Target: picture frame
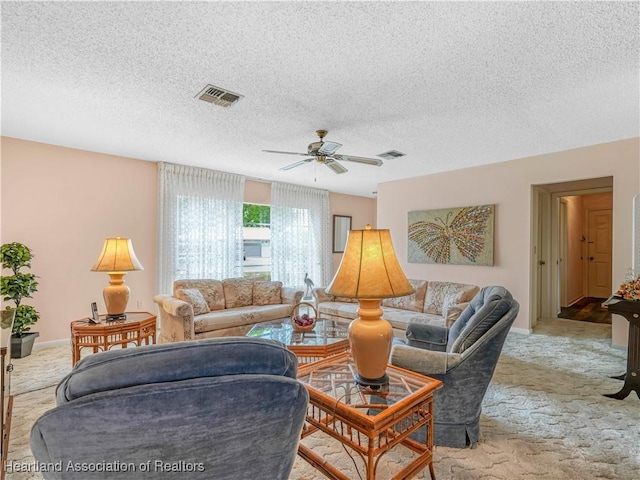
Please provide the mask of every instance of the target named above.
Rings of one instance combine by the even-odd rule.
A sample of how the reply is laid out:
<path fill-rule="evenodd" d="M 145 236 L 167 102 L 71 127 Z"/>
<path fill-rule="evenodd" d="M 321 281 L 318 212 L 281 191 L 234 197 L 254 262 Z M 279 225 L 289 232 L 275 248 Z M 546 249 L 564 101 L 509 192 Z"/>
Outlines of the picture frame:
<path fill-rule="evenodd" d="M 333 253 L 344 253 L 348 236 L 348 232 L 351 230 L 352 220 L 352 216 L 337 215 L 333 215 Z"/>
<path fill-rule="evenodd" d="M 493 266 L 494 260 L 494 225 L 495 205 L 491 204 L 408 212 L 408 233 L 407 262 L 412 263 Z"/>

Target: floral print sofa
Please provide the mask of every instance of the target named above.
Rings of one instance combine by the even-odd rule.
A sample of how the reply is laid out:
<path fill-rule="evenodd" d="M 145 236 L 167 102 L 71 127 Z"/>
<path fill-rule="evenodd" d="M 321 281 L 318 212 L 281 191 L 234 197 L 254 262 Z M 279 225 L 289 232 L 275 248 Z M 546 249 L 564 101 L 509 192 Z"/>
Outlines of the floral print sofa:
<path fill-rule="evenodd" d="M 479 289 L 476 285 L 448 282 L 408 279 L 416 291 L 412 294 L 402 297 L 382 299 L 383 318 L 390 322 L 394 330 L 394 335 L 402 338 L 409 322 L 414 322 L 442 326 L 451 326 L 467 306 Z M 323 318 L 327 318 L 347 323 L 357 317 L 358 303 L 357 299 L 334 296 L 326 293 L 325 287 L 313 288 L 313 294 L 319 314 Z"/>
<path fill-rule="evenodd" d="M 174 282 L 173 295 L 162 294 L 154 296 L 154 301 L 158 306 L 160 325 L 159 341 L 163 343 L 235 335 L 245 335 L 254 324 L 267 321 L 288 317 L 296 304 L 301 302 L 303 291 L 292 287 L 284 287 L 280 281 L 266 281 L 243 278 L 231 278 L 222 280 L 204 279 L 194 279 L 178 280 Z"/>

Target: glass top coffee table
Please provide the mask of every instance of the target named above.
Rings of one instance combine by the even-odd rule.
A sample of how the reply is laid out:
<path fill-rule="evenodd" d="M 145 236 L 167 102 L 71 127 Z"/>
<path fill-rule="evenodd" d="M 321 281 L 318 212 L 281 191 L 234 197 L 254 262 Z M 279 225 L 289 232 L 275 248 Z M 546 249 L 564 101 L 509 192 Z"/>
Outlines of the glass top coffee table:
<path fill-rule="evenodd" d="M 313 331 L 299 332 L 292 328 L 290 317 L 273 321 L 258 323 L 252 327 L 247 336 L 276 340 L 287 346 L 298 358 L 299 364 L 305 364 L 349 350 L 348 331 L 348 325 L 327 319 L 317 319 Z"/>

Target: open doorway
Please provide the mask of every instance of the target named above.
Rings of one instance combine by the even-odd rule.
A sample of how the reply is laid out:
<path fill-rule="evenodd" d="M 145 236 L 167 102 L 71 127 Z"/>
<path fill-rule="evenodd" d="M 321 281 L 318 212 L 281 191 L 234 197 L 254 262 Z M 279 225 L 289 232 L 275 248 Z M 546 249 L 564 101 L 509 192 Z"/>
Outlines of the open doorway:
<path fill-rule="evenodd" d="M 532 328 L 540 318 L 563 318 L 563 309 L 574 309 L 568 314 L 572 314 L 584 307 L 580 315 L 587 316 L 592 311 L 599 313 L 600 304 L 599 299 L 608 297 L 611 293 L 613 232 L 612 227 L 613 177 L 591 179 L 533 186 L 532 261 L 532 312 Z M 610 322 L 610 317 L 596 315 L 592 321 Z"/>

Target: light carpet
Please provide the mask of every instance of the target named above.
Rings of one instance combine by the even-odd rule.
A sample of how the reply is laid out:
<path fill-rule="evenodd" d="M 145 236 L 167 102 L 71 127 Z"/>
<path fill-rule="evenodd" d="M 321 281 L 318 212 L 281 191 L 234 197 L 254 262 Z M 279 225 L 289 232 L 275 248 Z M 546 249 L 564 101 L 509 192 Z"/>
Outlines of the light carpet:
<path fill-rule="evenodd" d="M 630 480 L 640 478 L 640 399 L 633 393 L 622 401 L 601 396 L 619 391 L 622 382 L 608 377 L 623 373 L 626 367 L 626 351 L 611 346 L 611 326 L 570 320 L 542 320 L 531 335 L 515 333 L 509 334 L 483 405 L 480 444 L 474 449 L 435 448 L 435 472 L 439 480 L 497 479 L 504 480 L 527 479 L 546 480 L 575 479 L 603 479 Z M 13 360 L 12 392 L 15 396 L 8 462 L 33 462 L 29 446 L 29 432 L 32 424 L 42 413 L 54 406 L 55 385 L 71 368 L 70 346 L 38 349 L 28 358 Z M 339 468 L 351 479 L 364 478 L 362 464 L 354 454 L 356 464 L 338 443 L 318 433 L 304 440 L 314 451 Z M 376 479 L 389 479 L 414 454 L 400 447 L 382 456 Z M 323 479 L 323 475 L 298 457 L 290 478 L 297 480 Z M 8 473 L 7 480 L 42 479 L 39 473 Z M 426 468 L 414 478 L 430 479 Z"/>

